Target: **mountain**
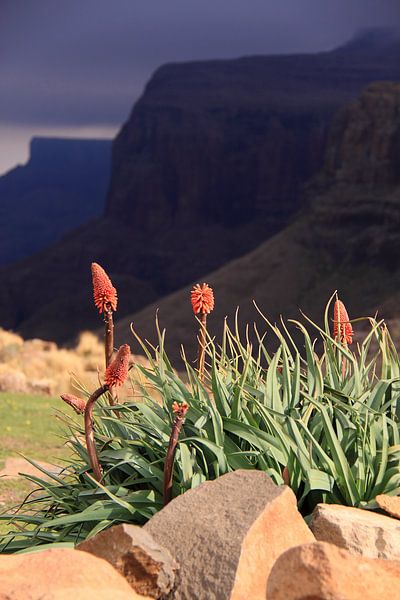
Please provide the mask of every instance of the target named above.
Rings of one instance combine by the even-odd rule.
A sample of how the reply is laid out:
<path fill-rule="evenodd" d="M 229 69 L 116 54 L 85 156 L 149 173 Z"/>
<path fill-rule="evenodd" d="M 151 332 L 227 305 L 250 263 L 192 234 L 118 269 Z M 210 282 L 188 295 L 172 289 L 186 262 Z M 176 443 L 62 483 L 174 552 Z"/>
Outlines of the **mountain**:
<path fill-rule="evenodd" d="M 381 46 L 375 42 L 368 56 L 351 47 L 317 54 L 259 57 L 165 65 L 156 71 L 114 143 L 111 182 L 104 215 L 72 232 L 50 248 L 27 260 L 1 271 L 0 306 L 3 327 L 17 329 L 22 335 L 68 341 L 82 329 L 94 327 L 99 321 L 91 306 L 89 265 L 93 259 L 104 266 L 120 289 L 119 317 L 134 314 L 150 303 L 248 254 L 280 232 L 271 242 L 284 254 L 293 251 L 294 277 L 300 283 L 302 270 L 293 243 L 303 231 L 299 224 L 310 200 L 305 186 L 322 169 L 325 152 L 332 147 L 327 138 L 333 115 L 357 96 L 366 85 L 375 80 L 400 80 L 400 42 Z M 261 260 L 257 274 L 251 268 L 260 288 L 264 285 L 264 267 Z M 277 291 L 269 290 L 279 311 L 283 301 Z M 246 292 L 246 284 L 237 279 L 230 284 L 238 291 Z M 294 290 L 281 289 L 294 304 L 299 297 Z M 321 185 L 321 194 L 328 183 L 326 178 Z M 281 273 L 282 285 L 288 284 Z"/>
<path fill-rule="evenodd" d="M 282 313 L 287 318 L 300 318 L 299 308 L 316 320 L 320 320 L 327 301 L 336 288 L 348 307 L 351 318 L 372 315 L 379 309 L 379 315 L 400 318 L 400 84 L 388 82 L 370 85 L 359 98 L 338 114 L 333 123 L 328 141 L 324 168 L 307 189 L 309 205 L 293 223 L 250 253 L 207 275 L 204 279 L 214 288 L 216 300 L 215 310 L 209 318 L 209 330 L 219 338 L 224 318 L 227 314 L 232 322 L 236 307 L 240 305 L 240 320 L 242 324 L 256 321 L 261 331 L 264 325 L 253 304 L 253 298 L 270 320 L 277 321 Z M 142 337 L 154 341 L 155 337 L 154 316 L 158 308 L 161 327 L 167 327 L 167 336 L 172 342 L 166 347 L 176 361 L 179 356 L 179 344 L 183 343 L 189 356 L 195 356 L 197 326 L 190 307 L 188 286 L 120 322 L 118 328 L 121 339 L 126 338 L 131 320 Z"/>
<path fill-rule="evenodd" d="M 0 177 L 0 264 L 6 264 L 31 255 L 58 240 L 67 232 L 103 213 L 111 167 L 111 140 L 64 139 L 36 137 L 32 139 L 30 146 L 30 156 L 26 165 L 17 167 Z"/>

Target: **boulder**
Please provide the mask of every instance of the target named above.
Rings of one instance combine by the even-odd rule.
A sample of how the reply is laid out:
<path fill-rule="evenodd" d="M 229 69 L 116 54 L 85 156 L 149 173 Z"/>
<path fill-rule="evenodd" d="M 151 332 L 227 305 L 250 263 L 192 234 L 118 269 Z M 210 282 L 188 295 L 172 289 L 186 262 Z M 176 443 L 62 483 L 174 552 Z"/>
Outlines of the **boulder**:
<path fill-rule="evenodd" d="M 158 543 L 168 549 L 180 565 L 179 579 L 173 597 L 177 600 L 197 599 L 265 600 L 269 572 L 278 556 L 290 547 L 315 540 L 297 509 L 295 496 L 288 486 L 276 486 L 267 474 L 259 471 L 239 470 L 208 482 L 176 498 L 152 518 L 144 527 Z"/>
<path fill-rule="evenodd" d="M 361 509 L 336 505 L 320 504 L 314 510 L 310 526 L 317 541 L 328 542 L 345 549 L 354 555 L 362 556 L 370 558 L 379 558 L 393 560 L 400 560 L 400 522 L 387 516 Z"/>
<path fill-rule="evenodd" d="M 376 600 L 386 598 L 400 598 L 400 562 L 366 558 L 353 556 L 348 552 L 333 545 L 322 542 L 315 542 L 310 544 L 302 545 L 290 549 L 280 556 L 273 567 L 268 581 L 267 600 Z"/>
<path fill-rule="evenodd" d="M 148 532 L 137 526 L 126 524 L 120 524 L 103 531 L 78 545 L 77 549 L 90 553 L 107 561 L 122 574 L 134 590 L 153 598 L 160 598 L 171 592 L 174 586 L 175 576 L 178 566 L 167 550 L 158 545 Z"/>
<path fill-rule="evenodd" d="M 400 496 L 391 496 L 384 494 L 376 496 L 376 501 L 379 507 L 386 512 L 396 518 L 400 519 Z"/>
<path fill-rule="evenodd" d="M 64 548 L 59 548 L 18 555 L 0 555 L 0 600 L 72 600 L 137 600 L 145 598 L 136 593 L 116 570 L 104 560 L 72 549 Z"/>

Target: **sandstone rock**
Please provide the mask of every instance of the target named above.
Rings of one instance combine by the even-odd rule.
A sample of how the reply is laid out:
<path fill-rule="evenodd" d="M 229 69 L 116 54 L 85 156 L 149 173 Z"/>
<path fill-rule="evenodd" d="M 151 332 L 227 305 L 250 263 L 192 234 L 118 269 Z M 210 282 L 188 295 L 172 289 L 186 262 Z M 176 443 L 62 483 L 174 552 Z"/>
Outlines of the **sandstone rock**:
<path fill-rule="evenodd" d="M 174 596 L 175 600 L 204 599 L 264 600 L 269 572 L 277 557 L 289 547 L 314 540 L 313 536 L 297 510 L 295 497 L 292 491 L 285 486 L 277 487 L 265 473 L 258 471 L 237 470 L 211 482 L 207 482 L 175 499 L 149 521 L 144 527 L 146 531 L 150 532 L 156 541 L 168 549 L 180 565 L 179 579 Z"/>
<path fill-rule="evenodd" d="M 380 508 L 394 517 L 400 519 L 400 496 L 391 496 L 383 494 L 376 497 L 376 502 Z"/>
<path fill-rule="evenodd" d="M 345 549 L 353 554 L 370 558 L 379 558 L 395 560 L 400 560 L 400 522 L 383 515 L 360 509 L 335 505 L 319 504 L 314 510 L 310 527 L 318 541 L 327 542 Z"/>
<path fill-rule="evenodd" d="M 279 557 L 272 569 L 268 582 L 267 600 L 376 600 L 386 598 L 400 598 L 400 562 L 356 557 L 346 551 L 328 543 L 314 542 L 314 543 L 298 546 L 290 549 Z"/>
<path fill-rule="evenodd" d="M 172 590 L 178 565 L 173 559 L 168 551 L 157 544 L 149 533 L 140 527 L 126 524 L 120 524 L 101 532 L 78 545 L 77 549 L 87 552 L 104 559 L 115 567 L 125 578 L 134 590 L 142 594 L 146 594 L 153 598 L 161 598 Z"/>
<path fill-rule="evenodd" d="M 70 549 L 52 549 L 33 553 L 18 555 L 6 555 L 0 556 L 0 600 L 72 600 L 136 600 L 145 598 L 131 589 L 128 583 L 105 561 L 96 557 Z"/>

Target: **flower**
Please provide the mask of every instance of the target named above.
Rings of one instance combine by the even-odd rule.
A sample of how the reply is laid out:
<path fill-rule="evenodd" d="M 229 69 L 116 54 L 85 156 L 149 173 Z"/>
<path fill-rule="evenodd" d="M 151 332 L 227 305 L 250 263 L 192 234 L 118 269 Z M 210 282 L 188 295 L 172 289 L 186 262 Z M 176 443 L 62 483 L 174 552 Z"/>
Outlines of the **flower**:
<path fill-rule="evenodd" d="M 93 287 L 94 302 L 100 313 L 110 310 L 116 311 L 117 306 L 117 292 L 107 274 L 99 264 L 93 262 L 91 266 Z"/>
<path fill-rule="evenodd" d="M 349 321 L 349 317 L 346 309 L 342 301 L 337 299 L 334 306 L 333 333 L 335 341 L 339 341 L 344 344 L 351 344 L 353 340 L 353 329 L 351 324 Z"/>
<path fill-rule="evenodd" d="M 82 399 L 74 395 L 70 394 L 61 394 L 61 399 L 74 409 L 77 414 L 82 414 L 85 410 L 86 402 Z"/>
<path fill-rule="evenodd" d="M 178 417 L 183 418 L 186 414 L 189 408 L 189 404 L 186 402 L 179 403 L 175 401 L 174 401 L 172 405 L 172 410 L 174 414 Z"/>
<path fill-rule="evenodd" d="M 108 387 L 112 387 L 121 386 L 126 380 L 128 376 L 129 363 L 130 355 L 130 348 L 128 344 L 123 344 L 119 349 L 114 359 L 107 368 L 105 372 L 105 378 L 104 376 L 105 383 Z"/>
<path fill-rule="evenodd" d="M 214 308 L 214 296 L 212 288 L 208 286 L 208 284 L 204 283 L 202 284 L 196 284 L 193 288 L 191 292 L 191 301 L 193 310 L 195 314 L 209 314 Z"/>

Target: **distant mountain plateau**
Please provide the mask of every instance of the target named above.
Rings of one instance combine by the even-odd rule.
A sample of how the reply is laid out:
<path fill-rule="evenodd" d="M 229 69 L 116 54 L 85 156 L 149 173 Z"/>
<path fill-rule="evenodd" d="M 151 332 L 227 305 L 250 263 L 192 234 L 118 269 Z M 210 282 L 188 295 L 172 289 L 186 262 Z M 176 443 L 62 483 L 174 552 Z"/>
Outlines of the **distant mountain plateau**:
<path fill-rule="evenodd" d="M 160 323 L 167 326 L 170 341 L 185 343 L 192 351 L 195 327 L 186 295 L 191 282 L 202 279 L 216 287 L 215 327 L 240 304 L 244 322 L 256 317 L 251 301 L 254 297 L 273 319 L 281 313 L 297 317 L 299 305 L 313 316 L 320 313 L 329 293 L 338 287 L 355 311 L 373 310 L 383 304 L 392 315 L 397 311 L 395 297 L 400 287 L 399 253 L 400 187 L 400 40 L 360 39 L 333 51 L 316 54 L 259 57 L 165 65 L 156 71 L 113 144 L 111 182 L 103 215 L 67 235 L 47 249 L 15 265 L 1 270 L 0 307 L 3 327 L 13 328 L 26 337 L 36 336 L 67 343 L 82 329 L 94 329 L 100 324 L 91 303 L 89 264 L 94 259 L 106 268 L 120 292 L 119 339 L 130 338 L 128 323 L 132 318 L 140 334 L 153 336 L 155 309 L 160 306 Z"/>

